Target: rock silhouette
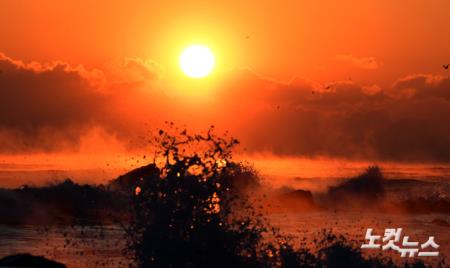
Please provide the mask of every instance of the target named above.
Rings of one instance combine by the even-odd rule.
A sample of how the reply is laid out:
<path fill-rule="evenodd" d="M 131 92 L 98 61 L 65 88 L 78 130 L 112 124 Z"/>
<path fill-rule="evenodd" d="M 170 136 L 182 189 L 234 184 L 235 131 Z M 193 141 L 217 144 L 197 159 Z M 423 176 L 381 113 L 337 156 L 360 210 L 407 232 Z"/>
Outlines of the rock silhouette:
<path fill-rule="evenodd" d="M 338 185 L 339 186 L 330 187 L 328 191 L 328 197 L 333 204 L 340 206 L 349 206 L 365 208 L 365 207 L 377 204 L 377 201 L 383 197 L 385 193 L 384 186 L 384 177 L 379 167 L 375 166 L 367 168 L 366 172 L 354 178 L 352 178 Z"/>
<path fill-rule="evenodd" d="M 0 267 L 17 267 L 38 268 L 66 268 L 66 265 L 46 258 L 41 256 L 34 256 L 25 252 L 24 254 L 20 254 L 7 256 L 1 259 L 0 260 Z"/>

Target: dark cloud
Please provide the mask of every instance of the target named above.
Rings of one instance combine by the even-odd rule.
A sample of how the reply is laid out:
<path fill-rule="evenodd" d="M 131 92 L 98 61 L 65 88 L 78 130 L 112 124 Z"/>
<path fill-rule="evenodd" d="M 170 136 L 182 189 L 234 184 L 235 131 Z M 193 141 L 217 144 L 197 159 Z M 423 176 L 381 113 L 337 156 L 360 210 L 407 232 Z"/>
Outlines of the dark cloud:
<path fill-rule="evenodd" d="M 63 62 L 56 62 L 48 64 L 32 63 L 25 63 L 11 59 L 0 53 L 0 148 L 2 152 L 39 150 L 50 151 L 70 147 L 78 144 L 81 136 L 90 131 L 92 127 L 100 126 L 109 129 L 114 134 L 124 132 L 127 128 L 120 126 L 126 121 L 133 125 L 131 116 L 123 114 L 124 107 L 130 107 L 127 102 L 125 94 L 136 96 L 141 94 L 130 85 L 141 85 L 145 82 L 157 79 L 150 62 L 131 59 L 116 60 L 103 70 L 87 70 L 82 66 L 75 67 Z M 121 89 L 127 84 L 126 90 Z"/>
<path fill-rule="evenodd" d="M 9 133 L 9 135 L 22 137 L 25 145 L 35 146 L 37 141 L 45 148 L 51 147 L 39 137 L 43 135 L 47 136 L 51 133 L 56 134 L 49 129 L 59 130 L 71 128 L 71 132 L 65 132 L 68 141 L 77 138 L 82 127 L 95 119 L 95 115 L 99 113 L 107 98 L 96 89 L 97 79 L 102 74 L 94 72 L 88 72 L 81 67 L 73 68 L 64 63 L 59 62 L 46 66 L 37 63 L 25 64 L 19 61 L 14 61 L 4 55 L 0 55 L 0 68 L 2 72 L 0 76 L 0 128 L 3 133 Z M 11 146 L 11 138 L 8 140 L 2 139 L 2 149 Z"/>
<path fill-rule="evenodd" d="M 269 152 L 280 155 L 316 157 L 321 156 L 373 160 L 416 161 L 450 161 L 450 77 L 427 75 L 411 75 L 398 80 L 389 88 L 381 88 L 376 85 L 361 85 L 348 81 L 338 81 L 324 85 L 300 78 L 285 82 L 269 78 L 248 70 L 235 70 L 217 79 L 215 88 L 210 89 L 208 102 L 178 94 L 164 95 L 165 88 L 155 89 L 151 82 L 159 80 L 161 69 L 155 62 L 136 59 L 123 59 L 109 63 L 101 70 L 85 70 L 82 66 L 75 67 L 59 62 L 48 65 L 35 63 L 25 64 L 2 55 L 0 63 L 0 152 L 40 150 L 50 151 L 77 145 L 81 137 L 93 127 L 99 127 L 126 143 L 134 142 L 144 121 L 157 122 L 167 120 L 202 128 L 214 124 L 240 138 L 247 149 L 253 152 Z"/>
<path fill-rule="evenodd" d="M 448 98 L 450 78 L 427 75 L 410 76 L 397 81 L 392 88 L 383 90 L 377 85 L 363 86 L 346 81 L 336 82 L 330 87 L 319 86 L 300 79 L 295 79 L 289 83 L 279 83 L 256 76 L 252 83 L 246 74 L 240 77 L 246 77 L 245 83 L 246 87 L 240 87 L 239 92 L 231 89 L 229 99 L 239 99 L 232 95 L 253 96 L 260 101 L 260 107 L 245 124 L 236 130 L 243 138 L 249 150 L 260 151 L 262 150 L 282 155 L 344 157 L 358 159 L 409 161 L 450 161 L 450 103 Z M 247 105 L 241 105 L 243 109 L 234 113 L 242 118 L 247 110 L 255 109 L 250 100 Z M 402 93 L 405 88 L 414 92 L 408 95 Z M 229 86 L 238 87 L 239 82 L 235 82 Z M 223 92 L 227 92 L 226 86 Z"/>

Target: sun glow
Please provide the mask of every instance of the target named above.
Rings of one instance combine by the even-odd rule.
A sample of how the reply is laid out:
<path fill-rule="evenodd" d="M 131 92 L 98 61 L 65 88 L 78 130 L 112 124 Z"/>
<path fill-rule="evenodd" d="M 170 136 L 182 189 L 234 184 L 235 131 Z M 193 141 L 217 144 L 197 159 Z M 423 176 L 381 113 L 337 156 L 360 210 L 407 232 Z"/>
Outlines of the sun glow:
<path fill-rule="evenodd" d="M 211 73 L 214 68 L 215 64 L 215 58 L 213 54 L 210 49 L 204 46 L 200 45 L 193 45 L 184 49 L 179 59 L 179 64 L 183 72 L 188 76 L 192 78 L 201 78 L 205 77 Z"/>

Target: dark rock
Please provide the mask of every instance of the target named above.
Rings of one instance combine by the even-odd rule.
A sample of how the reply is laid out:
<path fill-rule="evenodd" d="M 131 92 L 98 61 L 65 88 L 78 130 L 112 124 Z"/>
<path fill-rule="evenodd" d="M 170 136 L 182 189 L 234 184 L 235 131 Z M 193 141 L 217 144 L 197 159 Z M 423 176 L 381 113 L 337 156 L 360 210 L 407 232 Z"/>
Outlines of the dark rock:
<path fill-rule="evenodd" d="M 366 207 L 371 205 L 375 205 L 377 200 L 384 197 L 384 177 L 379 168 L 375 166 L 367 168 L 366 172 L 354 178 L 348 180 L 334 187 L 329 188 L 328 195 L 333 205 L 347 206 L 349 205 L 362 207 Z"/>
<path fill-rule="evenodd" d="M 308 210 L 315 209 L 317 208 L 313 198 L 312 192 L 305 190 L 298 189 L 300 190 L 295 190 L 290 192 L 284 193 L 277 196 L 277 200 L 279 201 L 282 208 L 293 210 Z"/>
<path fill-rule="evenodd" d="M 18 267 L 39 268 L 66 268 L 66 265 L 46 258 L 41 256 L 34 256 L 25 252 L 24 254 L 19 254 L 7 256 L 1 259 L 0 260 L 0 267 Z"/>
<path fill-rule="evenodd" d="M 159 177 L 160 170 L 158 168 L 155 164 L 148 164 L 150 165 L 143 166 L 126 173 L 111 181 L 109 185 L 112 190 L 116 190 L 128 192 L 134 192 L 134 188 L 139 185 L 148 180 L 154 179 L 155 177 Z"/>

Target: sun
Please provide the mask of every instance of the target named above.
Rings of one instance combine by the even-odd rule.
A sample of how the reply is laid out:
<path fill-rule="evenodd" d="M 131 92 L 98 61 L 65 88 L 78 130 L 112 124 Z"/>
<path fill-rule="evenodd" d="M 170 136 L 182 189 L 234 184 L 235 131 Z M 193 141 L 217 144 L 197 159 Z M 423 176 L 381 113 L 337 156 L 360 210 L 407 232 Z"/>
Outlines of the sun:
<path fill-rule="evenodd" d="M 215 64 L 215 58 L 211 50 L 205 46 L 199 45 L 191 45 L 183 50 L 180 56 L 179 60 L 179 64 L 183 72 L 188 76 L 192 78 L 201 78 L 205 77 L 211 73 L 214 68 Z"/>

